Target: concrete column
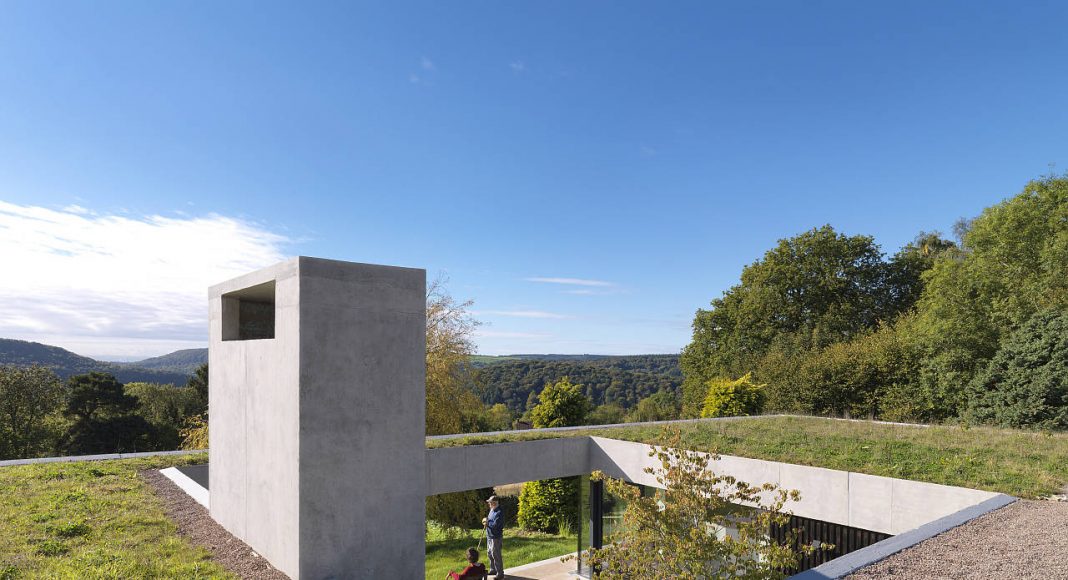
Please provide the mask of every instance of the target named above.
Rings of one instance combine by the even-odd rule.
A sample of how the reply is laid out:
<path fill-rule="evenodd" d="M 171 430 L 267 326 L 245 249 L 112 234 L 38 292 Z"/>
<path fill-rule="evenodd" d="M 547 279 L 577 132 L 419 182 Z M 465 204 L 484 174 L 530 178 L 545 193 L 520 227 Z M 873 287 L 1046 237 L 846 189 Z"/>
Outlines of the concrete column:
<path fill-rule="evenodd" d="M 294 579 L 417 577 L 424 576 L 425 422 L 425 271 L 300 257 L 210 288 L 210 507 L 213 518 Z"/>

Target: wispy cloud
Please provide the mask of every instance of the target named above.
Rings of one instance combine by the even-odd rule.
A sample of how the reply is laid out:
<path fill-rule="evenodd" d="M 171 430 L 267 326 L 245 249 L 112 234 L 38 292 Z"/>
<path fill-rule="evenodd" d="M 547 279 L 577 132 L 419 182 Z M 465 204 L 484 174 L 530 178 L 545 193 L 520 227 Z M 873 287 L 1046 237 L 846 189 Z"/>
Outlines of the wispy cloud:
<path fill-rule="evenodd" d="M 257 224 L 216 214 L 194 217 L 134 216 L 96 213 L 80 206 L 59 210 L 0 202 L 0 255 L 4 256 L 5 275 L 0 277 L 0 336 L 35 340 L 67 347 L 88 355 L 154 355 L 172 348 L 202 346 L 206 340 L 207 310 L 206 287 L 286 258 L 282 248 L 291 241 Z"/>
<path fill-rule="evenodd" d="M 516 60 L 509 63 L 510 69 L 515 73 L 522 73 L 526 71 L 526 66 L 524 62 L 520 60 Z"/>
<path fill-rule="evenodd" d="M 435 66 L 434 62 L 425 56 L 422 56 L 420 62 L 421 68 L 428 71 L 432 71 L 436 70 L 436 66 Z"/>
<path fill-rule="evenodd" d="M 498 338 L 521 339 L 545 339 L 552 338 L 552 335 L 548 333 L 526 332 L 504 331 L 497 331 L 485 329 L 477 329 L 474 334 L 480 338 Z"/>
<path fill-rule="evenodd" d="M 595 287 L 614 287 L 615 283 L 599 280 L 574 278 L 558 277 L 531 277 L 525 279 L 526 281 L 540 283 Z"/>
<path fill-rule="evenodd" d="M 482 310 L 470 312 L 474 315 L 495 316 L 536 319 L 569 319 L 574 318 L 573 316 L 539 310 Z"/>

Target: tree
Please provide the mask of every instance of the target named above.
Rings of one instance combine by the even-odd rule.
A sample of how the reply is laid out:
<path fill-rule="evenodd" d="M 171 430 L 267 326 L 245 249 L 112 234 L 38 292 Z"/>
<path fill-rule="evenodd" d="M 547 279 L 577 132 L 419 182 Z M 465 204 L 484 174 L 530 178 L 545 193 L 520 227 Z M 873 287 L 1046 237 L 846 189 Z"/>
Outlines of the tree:
<path fill-rule="evenodd" d="M 196 393 L 198 402 L 201 409 L 194 414 L 207 414 L 208 410 L 209 396 L 209 368 L 208 363 L 203 363 L 196 368 L 193 374 L 187 382 L 186 387 L 191 389 Z"/>
<path fill-rule="evenodd" d="M 761 360 L 773 350 L 792 355 L 846 340 L 873 328 L 882 320 L 891 320 L 901 307 L 888 266 L 882 259 L 882 253 L 871 237 L 841 235 L 827 225 L 781 241 L 760 260 L 743 268 L 741 282 L 713 301 L 709 310 L 698 310 L 693 321 L 693 340 L 684 349 L 680 361 L 684 375 L 684 415 L 695 416 L 700 413 L 707 381 L 721 376 L 738 376 L 751 371 L 761 380 Z"/>
<path fill-rule="evenodd" d="M 426 429 L 428 435 L 459 433 L 463 429 L 464 415 L 483 406 L 481 402 L 465 385 L 471 383 L 469 361 L 475 350 L 472 335 L 478 324 L 467 310 L 472 304 L 471 300 L 459 304 L 445 291 L 443 282 L 440 278 L 427 288 L 426 311 Z M 478 422 L 468 421 L 469 426 Z"/>
<path fill-rule="evenodd" d="M 63 398 L 63 386 L 54 372 L 45 367 L 35 365 L 28 367 L 0 366 L 0 453 L 0 459 L 28 458 L 50 450 L 54 431 L 54 422 L 49 420 L 60 408 Z"/>
<path fill-rule="evenodd" d="M 957 249 L 957 245 L 953 242 L 943 238 L 940 232 L 920 232 L 914 239 L 894 255 L 888 264 L 888 270 L 891 307 L 891 311 L 903 313 L 911 309 L 921 297 L 924 286 L 923 275 L 932 268 L 938 259 L 947 253 Z"/>
<path fill-rule="evenodd" d="M 123 386 L 110 373 L 92 372 L 87 374 L 69 377 L 64 414 L 73 421 L 63 438 L 62 445 L 68 453 L 107 453 L 151 449 L 153 436 L 151 427 L 145 419 L 132 413 L 137 405 L 137 399 L 125 393 Z"/>
<path fill-rule="evenodd" d="M 925 288 L 917 306 L 917 315 L 908 330 L 920 354 L 918 374 L 919 388 L 932 403 L 932 420 L 953 416 L 966 407 L 965 388 L 998 351 L 1002 340 L 1042 309 L 1068 307 L 1068 175 L 1050 176 L 1029 182 L 1020 194 L 987 209 L 960 229 L 961 241 L 959 249 L 946 251 L 924 276 Z"/>
<path fill-rule="evenodd" d="M 1049 309 L 1035 315 L 1007 338 L 985 369 L 976 376 L 968 387 L 969 401 L 967 416 L 971 421 L 1015 428 L 1068 429 L 1068 310 Z"/>
<path fill-rule="evenodd" d="M 202 393 L 191 387 L 177 387 L 152 383 L 135 382 L 126 384 L 124 388 L 125 393 L 135 398 L 137 402 L 135 413 L 146 420 L 152 427 L 153 440 L 150 446 L 156 450 L 173 450 L 179 447 L 183 439 L 180 432 L 194 416 L 203 416 Z"/>
<path fill-rule="evenodd" d="M 622 525 L 612 544 L 601 549 L 591 549 L 586 555 L 592 567 L 600 570 L 599 578 L 612 579 L 648 578 L 758 579 L 781 578 L 799 562 L 799 553 L 812 553 L 817 546 L 805 545 L 795 550 L 797 535 L 791 530 L 784 545 L 769 537 L 770 526 L 788 526 L 789 514 L 784 509 L 788 502 L 800 500 L 798 492 L 784 490 L 771 483 L 748 484 L 729 476 L 716 475 L 708 467 L 714 456 L 680 449 L 681 438 L 676 434 L 670 447 L 655 448 L 653 454 L 662 464 L 656 469 L 647 469 L 665 489 L 656 497 L 642 497 L 637 488 L 595 473 L 595 478 L 604 480 L 609 493 L 627 502 Z M 830 548 L 825 543 L 818 548 Z"/>
<path fill-rule="evenodd" d="M 753 383 L 750 372 L 737 379 L 713 379 L 708 382 L 708 388 L 701 415 L 704 418 L 755 415 L 762 412 L 766 399 L 764 391 L 765 384 Z"/>
<path fill-rule="evenodd" d="M 573 384 L 565 377 L 555 384 L 546 385 L 539 396 L 539 402 L 530 413 L 534 428 L 558 427 L 583 425 L 593 406 L 592 402 L 582 391 L 582 384 Z"/>
<path fill-rule="evenodd" d="M 586 421 L 590 425 L 607 425 L 623 423 L 626 419 L 626 411 L 617 404 L 612 403 L 594 407 L 589 414 Z"/>
<path fill-rule="evenodd" d="M 637 422 L 662 421 L 677 419 L 679 415 L 679 404 L 676 394 L 668 390 L 661 390 L 641 400 L 630 415 L 629 420 Z"/>

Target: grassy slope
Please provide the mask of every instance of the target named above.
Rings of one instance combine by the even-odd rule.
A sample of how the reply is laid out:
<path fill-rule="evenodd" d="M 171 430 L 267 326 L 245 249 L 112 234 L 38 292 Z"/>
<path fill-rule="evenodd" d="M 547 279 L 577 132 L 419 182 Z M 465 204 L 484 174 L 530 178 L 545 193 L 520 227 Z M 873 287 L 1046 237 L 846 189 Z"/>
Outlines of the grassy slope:
<path fill-rule="evenodd" d="M 526 532 L 510 528 L 505 531 L 504 549 L 502 554 L 505 567 L 508 568 L 573 553 L 577 546 L 577 537 L 564 535 L 558 536 Z M 427 538 L 426 553 L 426 580 L 441 580 L 452 570 L 461 571 L 466 564 L 466 548 L 476 547 L 479 541 L 479 535 L 473 535 L 469 538 L 447 538 L 432 528 Z M 489 567 L 486 555 L 486 544 L 483 539 L 480 550 L 481 562 Z"/>
<path fill-rule="evenodd" d="M 693 448 L 726 454 L 996 491 L 1026 498 L 1036 498 L 1059 492 L 1068 482 L 1068 432 L 1054 434 L 984 428 L 963 429 L 959 427 L 935 426 L 924 428 L 810 418 L 769 417 L 755 420 L 690 424 L 681 428 L 683 440 Z M 667 441 L 670 435 L 665 428 L 657 426 L 580 431 L 572 435 L 596 435 L 626 440 L 659 443 Z M 560 433 L 544 434 L 534 433 L 499 437 L 473 436 L 459 440 L 427 441 L 430 447 L 485 443 L 507 440 L 568 436 Z"/>
<path fill-rule="evenodd" d="M 142 469 L 203 462 L 207 455 L 194 455 L 93 462 L 41 464 L 0 468 L 0 578 L 170 578 L 181 579 L 234 577 L 209 560 L 208 553 L 177 535 L 175 525 L 165 515 L 157 498 L 136 473 Z"/>

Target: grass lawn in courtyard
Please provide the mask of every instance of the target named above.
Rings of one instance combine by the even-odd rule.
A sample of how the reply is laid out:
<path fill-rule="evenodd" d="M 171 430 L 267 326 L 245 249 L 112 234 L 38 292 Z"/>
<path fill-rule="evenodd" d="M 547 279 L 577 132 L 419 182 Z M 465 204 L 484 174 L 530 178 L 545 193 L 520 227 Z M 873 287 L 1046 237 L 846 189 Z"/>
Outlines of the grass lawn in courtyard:
<path fill-rule="evenodd" d="M 515 528 L 505 529 L 502 557 L 506 568 L 574 553 L 577 548 L 577 538 L 573 535 L 555 535 L 530 532 Z M 428 531 L 426 547 L 426 580 L 443 580 L 450 570 L 461 571 L 466 565 L 466 549 L 478 545 L 481 531 L 474 531 L 469 538 L 447 538 L 436 526 L 431 525 Z M 489 567 L 486 551 L 486 543 L 483 538 L 480 550 L 481 562 Z"/>

